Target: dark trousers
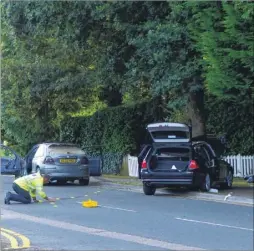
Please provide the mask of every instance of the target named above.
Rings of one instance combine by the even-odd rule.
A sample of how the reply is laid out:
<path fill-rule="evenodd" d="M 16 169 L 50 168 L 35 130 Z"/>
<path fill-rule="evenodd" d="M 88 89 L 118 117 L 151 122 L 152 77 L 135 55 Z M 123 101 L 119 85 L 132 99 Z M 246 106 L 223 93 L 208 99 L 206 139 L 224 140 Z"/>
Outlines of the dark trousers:
<path fill-rule="evenodd" d="M 31 197 L 28 191 L 25 190 L 18 186 L 17 184 L 13 183 L 13 189 L 16 193 L 17 194 L 11 193 L 10 192 L 9 200 L 12 201 L 20 202 L 24 204 L 28 204 L 31 203 Z"/>

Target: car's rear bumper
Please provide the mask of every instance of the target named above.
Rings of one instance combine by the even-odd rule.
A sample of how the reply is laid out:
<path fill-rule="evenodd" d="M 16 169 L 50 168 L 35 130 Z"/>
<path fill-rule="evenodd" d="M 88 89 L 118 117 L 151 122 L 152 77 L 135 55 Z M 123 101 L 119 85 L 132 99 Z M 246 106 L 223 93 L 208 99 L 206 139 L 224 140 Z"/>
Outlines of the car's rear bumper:
<path fill-rule="evenodd" d="M 89 179 L 89 174 L 85 174 L 81 175 L 82 174 L 77 174 L 61 173 L 48 173 L 50 177 L 50 179 L 51 181 L 56 180 L 68 180 L 85 179 Z"/>
<path fill-rule="evenodd" d="M 159 187 L 176 186 L 196 186 L 200 185 L 203 176 L 201 173 L 189 172 L 181 172 L 183 173 L 177 172 L 170 172 L 167 174 L 164 173 L 163 175 L 160 173 L 151 172 L 143 170 L 141 170 L 141 177 L 142 181 L 148 185 Z"/>
<path fill-rule="evenodd" d="M 90 173 L 88 167 L 83 169 L 82 169 L 75 172 L 66 172 L 58 170 L 46 168 L 42 168 L 41 171 L 42 174 L 47 174 L 51 177 L 50 179 L 51 181 L 56 180 L 68 180 L 85 179 L 89 179 L 90 175 Z"/>

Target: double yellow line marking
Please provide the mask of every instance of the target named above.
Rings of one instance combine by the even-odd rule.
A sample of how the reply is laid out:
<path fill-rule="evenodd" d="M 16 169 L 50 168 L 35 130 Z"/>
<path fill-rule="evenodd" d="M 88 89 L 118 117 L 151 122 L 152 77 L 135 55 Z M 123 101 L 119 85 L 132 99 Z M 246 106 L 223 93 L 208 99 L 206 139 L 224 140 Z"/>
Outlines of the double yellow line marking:
<path fill-rule="evenodd" d="M 3 228 L 1 228 L 1 235 L 8 239 L 10 242 L 10 244 L 12 249 L 16 249 L 29 248 L 30 246 L 30 240 L 26 237 L 20 234 L 10 230 Z M 18 238 L 22 241 L 22 245 L 20 247 L 19 245 Z"/>

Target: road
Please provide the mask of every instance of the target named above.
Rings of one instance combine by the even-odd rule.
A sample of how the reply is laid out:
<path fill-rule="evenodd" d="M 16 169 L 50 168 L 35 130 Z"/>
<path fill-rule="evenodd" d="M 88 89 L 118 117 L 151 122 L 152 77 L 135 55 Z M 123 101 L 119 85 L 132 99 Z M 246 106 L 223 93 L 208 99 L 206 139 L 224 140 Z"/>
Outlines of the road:
<path fill-rule="evenodd" d="M 10 205 L 3 205 L 3 192 L 1 192 L 1 228 L 13 231 L 30 240 L 30 249 L 73 250 L 192 250 L 204 249 L 209 250 L 213 249 L 230 250 L 253 250 L 253 207 L 235 205 L 175 197 L 161 194 L 153 196 L 146 196 L 141 193 L 119 190 L 114 187 L 93 181 L 87 188 L 71 184 L 64 186 L 52 185 L 44 187 L 48 195 L 59 198 L 55 204 L 45 202 L 37 204 L 26 205 L 14 203 Z M 99 208 L 83 208 L 81 202 L 90 198 L 99 202 Z M 11 177 L 2 177 L 4 193 L 11 189 L 12 181 Z"/>

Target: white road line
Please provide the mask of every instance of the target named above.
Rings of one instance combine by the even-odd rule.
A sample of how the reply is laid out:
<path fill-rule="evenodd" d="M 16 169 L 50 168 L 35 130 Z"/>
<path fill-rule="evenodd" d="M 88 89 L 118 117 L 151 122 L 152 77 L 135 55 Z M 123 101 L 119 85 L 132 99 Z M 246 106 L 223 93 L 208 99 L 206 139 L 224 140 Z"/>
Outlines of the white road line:
<path fill-rule="evenodd" d="M 237 229 L 251 231 L 253 231 L 253 229 L 240 227 L 227 225 L 214 223 L 201 221 L 194 220 L 183 218 L 176 218 L 174 219 L 185 221 L 199 223 L 211 225 L 215 226 L 219 226 L 224 227 Z"/>
<path fill-rule="evenodd" d="M 118 210 L 131 212 L 135 212 L 135 213 L 138 211 L 133 210 L 120 208 L 116 207 L 105 206 L 99 205 L 101 207 L 112 209 Z"/>
<path fill-rule="evenodd" d="M 20 219 L 25 220 L 36 223 L 67 230 L 70 231 L 74 231 L 88 234 L 102 237 L 106 237 L 112 239 L 125 241 L 143 245 L 170 250 L 205 250 L 200 248 L 173 243 L 156 239 L 148 238 L 136 235 L 127 234 L 123 233 L 110 231 L 103 229 L 93 228 L 66 222 L 59 220 L 52 220 L 47 218 L 39 217 L 34 216 L 20 213 L 14 211 L 2 209 L 2 214 L 10 213 L 16 216 Z"/>
<path fill-rule="evenodd" d="M 112 209 L 124 211 L 137 213 L 138 212 L 134 210 L 121 208 L 108 206 L 98 205 L 98 207 L 102 207 Z M 82 202 L 78 202 L 76 203 L 82 204 Z"/>

